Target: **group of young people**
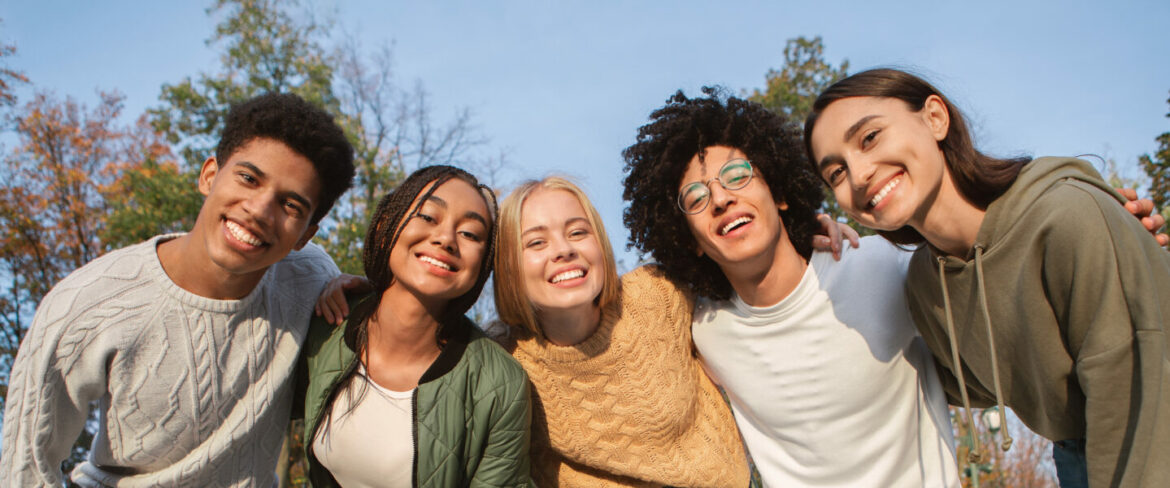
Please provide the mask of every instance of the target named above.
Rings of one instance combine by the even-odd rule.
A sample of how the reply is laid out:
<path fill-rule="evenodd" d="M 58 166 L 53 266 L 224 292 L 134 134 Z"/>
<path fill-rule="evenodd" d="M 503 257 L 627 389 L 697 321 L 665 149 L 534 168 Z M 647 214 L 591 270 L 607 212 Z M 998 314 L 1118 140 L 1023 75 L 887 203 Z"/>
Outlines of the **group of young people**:
<path fill-rule="evenodd" d="M 878 69 L 852 75 L 821 93 L 803 127 L 752 102 L 709 90 L 695 99 L 678 92 L 653 114 L 626 151 L 625 219 L 632 245 L 655 262 L 620 276 L 598 212 L 580 188 L 558 176 L 522 183 L 497 206 L 495 194 L 466 172 L 449 166 L 421 167 L 380 201 L 363 247 L 365 277 L 345 277 L 309 238 L 353 176 L 352 149 L 330 116 L 293 95 L 266 95 L 233 107 L 215 155 L 204 163 L 198 186 L 207 197 L 193 229 L 109 253 L 71 274 L 45 297 L 12 368 L 0 458 L 0 482 L 13 486 L 60 486 L 61 465 L 86 421 L 89 403 L 98 402 L 98 429 L 89 457 L 69 475 L 80 486 L 270 486 L 290 417 L 301 417 L 309 480 L 316 486 L 748 486 L 749 458 L 766 486 L 960 486 L 948 405 L 1010 407 L 1029 428 L 1052 440 L 1061 486 L 1166 486 L 1170 480 L 1162 439 L 1170 435 L 1170 358 L 1164 329 L 1170 313 L 1170 256 L 1150 234 L 1163 224 L 1147 204 L 1133 210 L 1083 161 L 1065 158 L 995 159 L 978 152 L 959 110 L 924 80 L 902 71 Z M 818 233 L 840 233 L 818 216 L 826 184 L 850 218 L 882 234 L 830 252 L 813 249 Z M 465 317 L 493 270 L 499 322 L 490 336 Z"/>

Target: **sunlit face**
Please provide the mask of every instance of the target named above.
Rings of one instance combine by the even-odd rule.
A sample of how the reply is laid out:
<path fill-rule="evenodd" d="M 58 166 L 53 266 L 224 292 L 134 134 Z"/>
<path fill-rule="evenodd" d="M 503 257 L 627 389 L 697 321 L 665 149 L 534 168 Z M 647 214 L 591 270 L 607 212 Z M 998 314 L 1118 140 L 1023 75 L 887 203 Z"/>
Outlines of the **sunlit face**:
<path fill-rule="evenodd" d="M 705 182 L 710 192 L 709 201 L 701 212 L 686 215 L 689 228 L 698 244 L 697 252 L 708 256 L 721 266 L 747 263 L 774 252 L 781 239 L 787 236 L 778 212 L 778 208 L 787 208 L 784 204 L 775 202 L 768 186 L 758 170 L 745 187 L 735 190 L 728 190 L 714 179 L 727 162 L 736 159 L 747 159 L 746 155 L 738 149 L 721 146 L 707 147 L 705 158 L 701 161 L 698 155 L 692 158 L 679 183 L 679 193 L 695 182 Z"/>
<path fill-rule="evenodd" d="M 927 212 L 936 201 L 945 179 L 949 179 L 944 154 L 937 143 L 945 138 L 949 120 L 945 105 L 937 96 L 931 96 L 920 111 L 915 112 L 903 101 L 892 98 L 866 97 L 851 97 L 832 102 L 821 113 L 811 133 L 811 146 L 822 177 L 830 186 L 840 206 L 851 218 L 868 227 L 880 230 L 893 230 L 909 225 L 920 229 Z"/>
<path fill-rule="evenodd" d="M 474 286 L 488 245 L 486 241 L 491 223 L 489 211 L 483 196 L 475 187 L 460 179 L 454 178 L 441 184 L 422 205 L 418 212 L 407 220 L 391 253 L 389 264 L 394 280 L 390 287 L 402 287 L 414 294 L 423 302 L 441 305 L 466 293 Z M 410 208 L 415 208 L 428 188 L 424 188 Z"/>
<path fill-rule="evenodd" d="M 198 183 L 199 189 L 206 197 L 191 235 L 199 241 L 214 266 L 230 274 L 241 275 L 261 273 L 296 249 L 303 247 L 316 231 L 316 226 L 310 224 L 319 196 L 321 186 L 315 168 L 309 160 L 286 145 L 273 139 L 256 138 L 243 145 L 220 164 L 212 157 L 203 164 Z"/>
<path fill-rule="evenodd" d="M 583 313 L 593 308 L 605 281 L 604 252 L 595 230 L 590 223 L 586 212 L 580 201 L 569 191 L 541 188 L 532 192 L 525 200 L 521 208 L 521 268 L 526 294 L 536 310 L 538 321 L 543 313 L 579 310 Z M 557 324 L 543 324 L 548 327 Z"/>

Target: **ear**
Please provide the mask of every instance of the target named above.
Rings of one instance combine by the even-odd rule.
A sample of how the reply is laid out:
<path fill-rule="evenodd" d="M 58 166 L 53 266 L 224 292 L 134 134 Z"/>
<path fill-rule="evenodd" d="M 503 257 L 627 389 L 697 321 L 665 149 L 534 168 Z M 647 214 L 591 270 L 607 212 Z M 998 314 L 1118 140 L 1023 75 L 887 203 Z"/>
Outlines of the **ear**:
<path fill-rule="evenodd" d="M 921 113 L 934 138 L 940 142 L 945 139 L 949 129 L 949 112 L 944 101 L 937 95 L 930 95 L 924 103 Z"/>
<path fill-rule="evenodd" d="M 781 201 L 776 204 L 776 205 L 779 211 L 784 211 L 788 210 L 789 207 L 786 201 Z"/>
<path fill-rule="evenodd" d="M 212 184 L 218 172 L 219 167 L 216 158 L 213 156 L 206 159 L 202 166 L 198 180 L 198 189 L 204 196 L 208 196 L 210 192 Z"/>
<path fill-rule="evenodd" d="M 305 231 L 294 247 L 294 250 L 301 250 L 315 235 L 318 229 L 318 224 L 311 224 Z"/>
<path fill-rule="evenodd" d="M 702 249 L 700 245 L 696 244 L 695 248 L 696 256 L 700 258 L 704 256 L 704 252 Z"/>

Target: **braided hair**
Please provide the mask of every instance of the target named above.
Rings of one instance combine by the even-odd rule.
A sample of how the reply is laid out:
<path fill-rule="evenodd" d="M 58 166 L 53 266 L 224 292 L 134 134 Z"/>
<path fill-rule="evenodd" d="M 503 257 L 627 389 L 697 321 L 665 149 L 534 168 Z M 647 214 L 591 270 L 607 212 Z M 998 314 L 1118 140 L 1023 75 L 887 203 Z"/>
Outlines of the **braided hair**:
<path fill-rule="evenodd" d="M 629 204 L 623 220 L 630 232 L 629 246 L 649 255 L 660 264 L 666 276 L 699 296 L 715 299 L 728 299 L 732 291 L 731 284 L 717 264 L 709 256 L 696 256 L 697 243 L 684 215 L 676 205 L 678 188 L 692 157 L 705 157 L 705 149 L 712 146 L 728 146 L 742 151 L 766 183 L 775 201 L 787 203 L 788 207 L 780 216 L 790 241 L 799 254 L 808 259 L 812 251 L 811 240 L 819 226 L 815 216 L 824 199 L 819 178 L 810 171 L 806 162 L 798 128 L 783 115 L 772 112 L 754 102 L 724 95 L 719 88 L 703 87 L 703 98 L 689 98 L 679 91 L 667 100 L 666 105 L 651 114 L 649 123 L 639 128 L 636 142 L 623 151 L 626 173 L 623 197 Z"/>
<path fill-rule="evenodd" d="M 435 165 L 421 168 L 412 173 L 394 190 L 381 199 L 371 219 L 363 250 L 363 263 L 366 275 L 374 291 L 373 295 L 355 308 L 348 322 L 345 339 L 350 348 L 360 354 L 364 353 L 368 337 L 368 320 L 378 308 L 383 293 L 395 280 L 389 265 L 390 256 L 407 221 L 418 213 L 424 202 L 443 184 L 452 179 L 459 179 L 479 190 L 488 208 L 491 223 L 484 241 L 486 248 L 474 286 L 467 292 L 449 302 L 443 314 L 439 319 L 440 325 L 436 333 L 436 341 L 441 345 L 445 326 L 458 322 L 477 300 L 492 270 L 496 227 L 494 223 L 497 210 L 495 195 L 491 189 L 479 183 L 476 177 L 459 168 L 443 165 Z"/>

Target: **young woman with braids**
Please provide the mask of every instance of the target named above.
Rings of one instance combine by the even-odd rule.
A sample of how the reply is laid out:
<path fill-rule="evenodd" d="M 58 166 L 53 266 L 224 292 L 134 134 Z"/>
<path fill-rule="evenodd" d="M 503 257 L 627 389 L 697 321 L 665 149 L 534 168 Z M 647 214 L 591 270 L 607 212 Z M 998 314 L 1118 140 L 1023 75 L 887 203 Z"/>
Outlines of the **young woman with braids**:
<path fill-rule="evenodd" d="M 618 279 L 614 256 L 598 213 L 578 186 L 558 176 L 522 183 L 501 205 L 494 295 L 501 320 L 510 326 L 509 348 L 527 371 L 534 389 L 533 478 L 539 486 L 585 487 L 616 486 L 745 487 L 750 483 L 747 461 L 729 409 L 692 352 L 690 333 L 692 300 L 652 266 L 640 267 Z"/>
<path fill-rule="evenodd" d="M 898 244 L 920 244 L 910 264 L 906 290 L 915 323 L 942 367 L 948 394 L 955 403 L 1010 406 L 1030 429 L 1054 441 L 1054 455 L 1061 486 L 1170 487 L 1170 347 L 1165 337 L 1170 314 L 1170 255 L 1117 202 L 1126 202 L 1084 161 L 1070 158 L 994 159 L 976 150 L 961 112 L 936 89 L 920 78 L 898 70 L 880 69 L 858 73 L 835 84 L 818 97 L 804 127 L 806 150 L 816 172 L 832 189 L 840 205 L 852 218 Z"/>
<path fill-rule="evenodd" d="M 416 171 L 379 203 L 366 236 L 363 261 L 371 292 L 349 303 L 324 306 L 354 311 L 339 328 L 325 323 L 328 319 L 319 317 L 309 332 L 302 355 L 299 393 L 304 394 L 305 445 L 312 486 L 526 486 L 531 484 L 529 470 L 530 395 L 526 375 L 517 362 L 463 315 L 478 297 L 493 266 L 495 195 L 467 172 L 448 166 L 431 166 Z M 341 297 L 337 280 L 325 291 L 325 296 Z"/>

